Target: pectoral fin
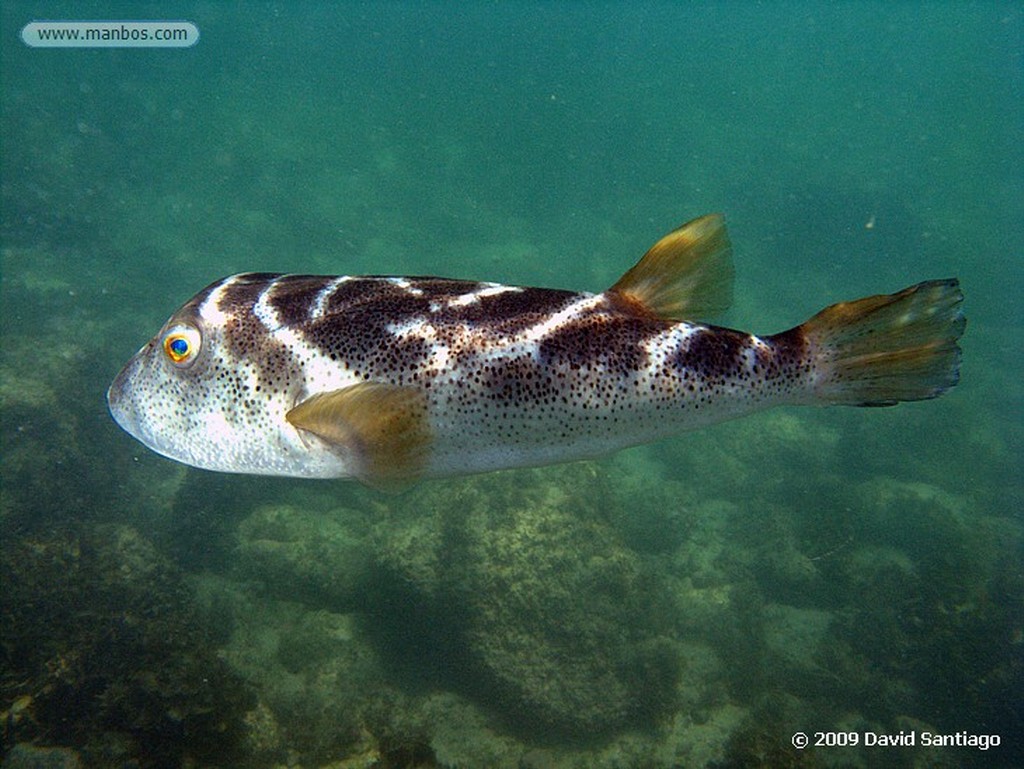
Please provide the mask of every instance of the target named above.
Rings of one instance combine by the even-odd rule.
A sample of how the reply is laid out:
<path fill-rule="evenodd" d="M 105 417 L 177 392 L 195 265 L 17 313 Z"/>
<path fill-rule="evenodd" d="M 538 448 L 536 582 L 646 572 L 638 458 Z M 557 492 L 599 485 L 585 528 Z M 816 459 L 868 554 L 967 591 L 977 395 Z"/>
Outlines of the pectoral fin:
<path fill-rule="evenodd" d="M 641 310 L 669 320 L 697 320 L 720 314 L 731 305 L 734 273 L 731 257 L 731 247 L 722 215 L 710 214 L 688 222 L 659 240 L 634 267 L 627 271 L 607 293 L 616 296 Z"/>
<path fill-rule="evenodd" d="M 430 440 L 425 398 L 420 390 L 410 387 L 372 382 L 364 382 L 341 389 L 314 395 L 298 404 L 286 414 L 287 421 L 298 429 L 313 434 L 353 462 L 354 475 L 363 482 L 378 488 L 394 488 L 414 481 L 421 475 L 426 463 Z"/>

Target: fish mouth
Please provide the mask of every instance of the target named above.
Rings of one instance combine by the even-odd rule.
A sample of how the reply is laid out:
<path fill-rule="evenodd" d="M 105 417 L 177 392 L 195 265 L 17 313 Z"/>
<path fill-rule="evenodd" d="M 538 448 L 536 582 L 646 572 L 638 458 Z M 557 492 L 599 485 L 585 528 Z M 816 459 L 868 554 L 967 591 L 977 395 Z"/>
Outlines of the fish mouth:
<path fill-rule="evenodd" d="M 130 380 L 137 366 L 133 360 L 119 372 L 107 390 L 106 397 L 108 409 L 115 423 L 134 438 L 139 439 L 139 429 L 137 416 L 134 406 L 133 400 L 130 396 Z"/>

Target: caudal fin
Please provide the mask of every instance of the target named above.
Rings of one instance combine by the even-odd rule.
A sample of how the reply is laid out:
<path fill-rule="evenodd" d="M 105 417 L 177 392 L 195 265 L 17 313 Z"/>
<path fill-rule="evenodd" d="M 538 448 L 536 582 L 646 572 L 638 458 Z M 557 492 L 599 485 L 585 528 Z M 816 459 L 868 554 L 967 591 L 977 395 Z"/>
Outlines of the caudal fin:
<path fill-rule="evenodd" d="M 815 400 L 823 403 L 866 406 L 882 406 L 937 397 L 958 383 L 961 350 L 956 343 L 964 331 L 966 320 L 961 311 L 962 293 L 956 278 L 923 282 L 894 294 L 873 296 L 829 306 L 799 327 L 809 344 L 818 374 L 814 386 Z"/>

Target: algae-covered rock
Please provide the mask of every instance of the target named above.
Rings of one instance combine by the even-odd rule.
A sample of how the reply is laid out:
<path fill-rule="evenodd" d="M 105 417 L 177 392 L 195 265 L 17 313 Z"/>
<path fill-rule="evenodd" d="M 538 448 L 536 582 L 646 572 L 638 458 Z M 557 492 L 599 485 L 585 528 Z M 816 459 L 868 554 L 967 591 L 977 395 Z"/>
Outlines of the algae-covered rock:
<path fill-rule="evenodd" d="M 360 635 L 356 615 L 335 613 L 252 591 L 250 582 L 236 582 L 208 574 L 197 580 L 197 598 L 207 614 L 230 626 L 231 632 L 219 655 L 260 697 L 244 717 L 244 745 L 252 766 L 326 766 L 339 757 L 372 754 L 373 740 L 364 733 L 363 718 L 379 701 L 388 699 L 391 692 L 368 644 Z"/>
<path fill-rule="evenodd" d="M 197 617 L 184 576 L 134 528 L 122 525 L 63 526 L 34 537 L 5 540 L 0 545 L 0 578 L 4 593 L 0 608 L 0 627 L 6 672 L 0 684 L 0 711 L 18 702 L 19 716 L 4 740 L 74 746 L 89 765 L 229 764 L 240 760 L 241 719 L 250 696 L 246 688 L 217 655 L 216 639 Z"/>
<path fill-rule="evenodd" d="M 437 693 L 427 698 L 423 705 L 424 715 L 432 725 L 429 744 L 438 765 L 446 767 L 487 767 L 517 769 L 523 765 L 521 758 L 523 750 L 517 741 L 492 729 L 486 717 L 470 703 L 452 693 Z"/>
<path fill-rule="evenodd" d="M 671 643 L 665 639 L 658 645 L 655 632 L 632 623 L 643 620 L 644 586 L 638 559 L 615 542 L 606 526 L 580 519 L 554 506 L 511 510 L 498 522 L 481 517 L 474 521 L 472 552 L 458 587 L 466 602 L 465 639 L 480 674 L 505 702 L 505 709 L 514 719 L 562 726 L 571 730 L 603 730 L 627 721 L 647 699 L 668 694 L 651 692 L 651 687 L 672 691 L 678 672 Z"/>
<path fill-rule="evenodd" d="M 662 458 L 667 468 L 666 476 L 683 479 L 688 488 L 699 490 L 700 497 L 726 499 L 744 504 L 750 500 L 772 496 L 781 499 L 791 499 L 797 494 L 817 495 L 835 477 L 837 457 L 841 448 L 840 430 L 811 411 L 771 410 L 699 433 L 692 441 L 668 441 L 652 446 L 650 451 Z"/>
<path fill-rule="evenodd" d="M 247 716 L 251 752 L 275 757 L 285 745 L 303 745 L 295 759 L 317 763 L 342 755 L 418 756 L 429 764 L 470 767 L 671 765 L 673 755 L 704 755 L 701 743 L 736 719 L 716 720 L 729 700 L 729 674 L 715 648 L 725 642 L 732 649 L 760 614 L 727 580 L 720 545 L 728 510 L 710 516 L 674 483 L 638 501 L 640 483 L 584 464 L 423 484 L 403 494 L 377 498 L 363 512 L 330 507 L 329 500 L 260 506 L 238 527 L 234 598 L 211 602 L 211 611 L 234 618 L 234 630 L 223 657 L 260 692 L 260 705 Z M 695 584 L 675 571 L 691 562 L 703 563 L 708 545 L 718 542 Z M 268 589 L 258 600 L 249 590 L 256 580 Z M 723 734 L 710 754 L 723 755 L 727 735 Z"/>
<path fill-rule="evenodd" d="M 41 747 L 28 744 L 17 744 L 4 756 L 3 764 L 6 769 L 81 769 L 82 765 L 81 758 L 77 752 L 68 748 L 54 747 Z"/>
<path fill-rule="evenodd" d="M 101 481 L 91 442 L 83 438 L 91 427 L 80 411 L 68 407 L 66 395 L 85 377 L 87 352 L 66 339 L 40 345 L 38 340 L 15 336 L 4 336 L 4 354 L 0 359 L 0 458 L 0 521 L 6 526 L 42 526 L 70 510 L 90 512 L 90 504 Z M 75 479 L 74 483 L 54 483 L 55 478 Z M 81 334 L 96 333 L 95 329 L 82 327 Z"/>
<path fill-rule="evenodd" d="M 835 674 L 822 664 L 821 652 L 833 615 L 825 611 L 774 604 L 764 608 L 764 620 L 766 648 L 765 673 L 767 678 L 776 682 L 779 688 L 812 696 L 818 694 L 824 695 L 836 689 Z"/>
<path fill-rule="evenodd" d="M 328 511 L 310 510 L 283 504 L 260 506 L 238 528 L 238 568 L 244 575 L 261 579 L 269 592 L 285 600 L 298 600 L 339 610 L 350 610 L 366 606 L 371 559 L 362 536 L 363 523 L 360 515 L 343 507 Z"/>
<path fill-rule="evenodd" d="M 848 658 L 875 672 L 878 682 L 869 693 L 866 675 L 845 677 L 859 682 L 864 692 L 883 702 L 886 713 L 910 712 L 949 728 L 986 731 L 998 723 L 1019 724 L 1019 719 L 998 704 L 1014 700 L 1021 687 L 1020 618 L 1024 613 L 1024 581 L 1020 569 L 1024 531 L 1014 518 L 981 515 L 969 497 L 953 494 L 937 485 L 882 477 L 859 485 L 852 491 L 863 509 L 859 536 L 869 543 L 852 552 L 842 572 L 856 599 L 839 631 L 850 649 Z M 964 701 L 975 703 L 970 712 L 961 712 Z"/>
<path fill-rule="evenodd" d="M 416 625 L 448 629 L 437 641 L 450 645 L 444 657 L 454 669 L 448 675 L 515 726 L 594 735 L 643 717 L 664 712 L 673 703 L 681 658 L 675 642 L 668 637 L 665 614 L 656 609 L 667 604 L 664 585 L 649 576 L 639 556 L 625 546 L 607 520 L 603 505 L 612 505 L 610 492 L 588 465 L 576 465 L 531 476 L 529 484 L 520 483 L 521 474 L 504 474 L 442 488 L 435 486 L 409 497 L 401 515 L 381 523 L 374 531 L 382 565 L 406 591 L 408 605 L 418 605 L 423 615 L 404 629 L 416 633 Z"/>

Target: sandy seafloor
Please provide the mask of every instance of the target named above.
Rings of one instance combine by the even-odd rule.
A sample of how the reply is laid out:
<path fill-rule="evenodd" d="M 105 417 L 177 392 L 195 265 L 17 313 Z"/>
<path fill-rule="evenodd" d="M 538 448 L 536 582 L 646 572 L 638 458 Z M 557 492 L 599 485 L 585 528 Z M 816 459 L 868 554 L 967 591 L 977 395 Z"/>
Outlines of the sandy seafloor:
<path fill-rule="evenodd" d="M 2 258 L 0 582 L 0 725 L 6 766 L 269 767 L 939 767 L 1024 765 L 1024 593 L 1021 449 L 1021 258 L 1024 251 L 1022 12 L 1018 3 L 409 4 L 4 2 L 2 13 Z M 726 213 L 735 247 L 738 295 L 725 323 L 756 332 L 782 331 L 830 303 L 954 274 L 962 280 L 968 321 L 960 386 L 939 400 L 885 409 L 782 409 L 593 462 L 422 484 L 403 494 L 382 495 L 353 484 L 207 474 L 158 458 L 119 430 L 106 413 L 104 390 L 119 368 L 179 305 L 214 278 L 238 271 L 423 274 L 601 291 L 677 223 L 711 210 Z M 187 19 L 203 36 L 190 50 L 44 50 L 25 47 L 17 34 L 32 19 Z M 925 746 L 927 734 L 1002 740 L 997 748 Z M 793 733 L 825 733 L 856 746 L 793 748 Z M 915 747 L 865 746 L 871 735 L 914 737 Z"/>

